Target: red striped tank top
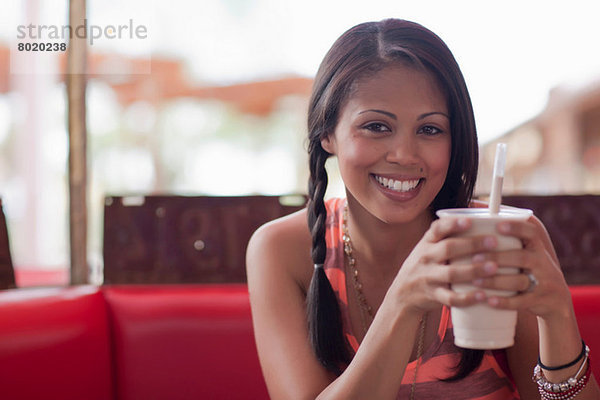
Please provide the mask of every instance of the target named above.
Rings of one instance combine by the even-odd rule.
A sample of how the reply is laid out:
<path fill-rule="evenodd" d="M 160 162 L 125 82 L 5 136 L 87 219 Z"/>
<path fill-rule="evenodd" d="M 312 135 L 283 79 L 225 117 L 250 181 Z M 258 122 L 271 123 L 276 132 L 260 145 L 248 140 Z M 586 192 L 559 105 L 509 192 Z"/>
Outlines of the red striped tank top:
<path fill-rule="evenodd" d="M 443 382 L 438 379 L 450 377 L 460 358 L 460 350 L 455 346 L 449 309 L 444 306 L 437 333 L 438 338 L 422 355 L 415 387 L 415 398 L 424 399 L 481 400 L 497 400 L 520 399 L 516 387 L 500 365 L 499 361 L 491 351 L 486 351 L 480 367 L 465 378 L 456 382 Z M 326 200 L 327 215 L 326 230 L 327 253 L 324 268 L 338 299 L 341 311 L 344 330 L 347 339 L 355 353 L 360 345 L 351 330 L 348 306 L 342 235 L 343 209 L 347 200 L 338 198 Z M 417 364 L 417 359 L 407 365 L 397 399 L 408 399 L 414 377 L 414 371 Z"/>

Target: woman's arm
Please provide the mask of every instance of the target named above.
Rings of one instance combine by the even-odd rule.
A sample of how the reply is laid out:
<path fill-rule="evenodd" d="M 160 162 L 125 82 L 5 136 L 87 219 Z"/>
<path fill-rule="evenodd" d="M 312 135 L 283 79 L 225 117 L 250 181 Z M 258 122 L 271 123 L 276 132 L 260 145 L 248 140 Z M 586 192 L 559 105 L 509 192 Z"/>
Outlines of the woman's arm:
<path fill-rule="evenodd" d="M 515 344 L 506 350 L 507 357 L 510 370 L 522 400 L 534 399 L 539 400 L 540 396 L 538 392 L 537 385 L 531 379 L 533 371 L 537 361 L 538 351 L 538 333 L 536 316 L 528 311 L 519 310 L 517 324 L 515 335 Z"/>
<path fill-rule="evenodd" d="M 252 237 L 249 243 L 247 253 L 247 275 L 255 338 L 262 369 L 271 399 L 315 399 L 321 391 L 333 381 L 334 377 L 321 366 L 314 356 L 308 340 L 305 307 L 305 293 L 301 283 L 302 277 L 299 271 L 308 268 L 309 280 L 311 271 L 308 247 L 304 248 L 306 254 L 299 254 L 294 243 L 309 245 L 301 234 L 294 240 L 289 237 L 294 224 L 289 217 L 261 227 Z"/>

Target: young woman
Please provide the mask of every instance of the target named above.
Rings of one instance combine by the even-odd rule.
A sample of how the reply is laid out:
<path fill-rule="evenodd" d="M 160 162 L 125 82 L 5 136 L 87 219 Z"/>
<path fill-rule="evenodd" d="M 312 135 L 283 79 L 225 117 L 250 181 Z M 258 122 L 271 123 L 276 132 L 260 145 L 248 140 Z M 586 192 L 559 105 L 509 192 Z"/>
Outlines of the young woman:
<path fill-rule="evenodd" d="M 252 236 L 247 253 L 248 281 L 257 346 L 268 389 L 273 399 L 503 399 L 558 398 L 599 399 L 600 391 L 588 367 L 572 306 L 569 291 L 545 229 L 537 219 L 499 225 L 499 233 L 517 237 L 525 244 L 522 250 L 495 252 L 496 240 L 493 236 L 457 239 L 453 235 L 469 228 L 470 220 L 435 220 L 436 209 L 475 206 L 471 201 L 478 163 L 478 148 L 472 108 L 464 79 L 449 49 L 437 36 L 420 25 L 398 19 L 358 25 L 341 36 L 326 55 L 317 74 L 308 112 L 310 170 L 309 201 L 306 210 L 264 225 Z M 465 350 L 454 346 L 448 307 L 469 305 L 484 301 L 492 307 L 520 310 L 514 347 L 501 351 Z M 326 159 L 336 155 L 346 190 L 346 199 L 323 200 L 327 184 Z M 541 390 L 531 377 L 539 355 L 546 381 L 559 383 L 575 376 L 576 387 L 559 395 Z M 473 282 L 477 287 L 514 290 L 520 293 L 510 298 L 487 297 L 482 289 L 459 295 L 448 288 L 454 282 Z M 535 278 L 534 284 L 527 274 L 496 276 L 498 265 L 518 266 Z M 449 260 L 467 256 L 473 261 L 465 265 L 449 265 Z"/>

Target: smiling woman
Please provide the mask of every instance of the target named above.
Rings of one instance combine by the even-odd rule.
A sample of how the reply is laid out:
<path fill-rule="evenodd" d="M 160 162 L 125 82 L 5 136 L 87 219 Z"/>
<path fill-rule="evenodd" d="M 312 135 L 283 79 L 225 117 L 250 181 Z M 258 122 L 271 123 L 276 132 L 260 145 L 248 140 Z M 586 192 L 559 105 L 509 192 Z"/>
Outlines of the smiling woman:
<path fill-rule="evenodd" d="M 556 385 L 571 377 L 580 391 L 559 396 L 563 399 L 593 399 L 600 394 L 586 356 L 570 363 L 582 350 L 568 289 L 547 233 L 536 218 L 518 222 L 500 232 L 524 242 L 524 249 L 496 253 L 496 237 L 453 237 L 470 228 L 471 220 L 435 220 L 435 212 L 442 208 L 469 207 L 477 172 L 478 150 L 473 111 L 464 78 L 450 50 L 436 34 L 413 22 L 391 19 L 354 26 L 339 38 L 326 55 L 316 76 L 308 111 L 309 201 L 306 209 L 263 226 L 252 236 L 247 253 L 247 274 L 256 340 L 260 359 L 271 399 L 458 398 L 477 400 L 494 400 L 542 397 L 557 398 L 553 391 L 537 388 L 531 377 L 537 358 L 555 368 L 538 374 Z M 477 304 L 520 311 L 514 347 L 501 351 L 464 349 L 456 347 L 449 307 L 465 307 Z M 326 160 L 336 155 L 347 198 L 324 199 L 328 183 Z M 535 276 L 537 285 L 524 291 L 525 274 L 496 279 L 498 264 L 518 267 Z M 511 290 L 518 294 L 510 298 L 487 297 L 482 287 Z M 450 290 L 450 284 L 478 282 L 482 283 L 464 294 Z M 457 258 L 467 260 L 457 265 L 449 262 Z"/>

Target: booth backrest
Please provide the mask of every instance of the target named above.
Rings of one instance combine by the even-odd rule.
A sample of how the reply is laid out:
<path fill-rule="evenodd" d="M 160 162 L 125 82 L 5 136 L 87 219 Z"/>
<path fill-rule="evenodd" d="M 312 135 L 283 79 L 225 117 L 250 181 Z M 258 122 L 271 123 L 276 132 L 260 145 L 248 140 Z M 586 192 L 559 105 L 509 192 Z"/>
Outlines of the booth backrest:
<path fill-rule="evenodd" d="M 117 286 L 14 289 L 0 292 L 0 398 L 15 400 L 28 399 L 71 400 L 119 400 L 250 399 L 269 399 L 259 364 L 254 341 L 247 287 L 240 284 L 223 286 L 179 285 Z"/>
<path fill-rule="evenodd" d="M 510 196 L 503 196 L 503 203 L 518 207 L 532 209 L 537 217 L 543 222 L 550 236 L 556 251 L 565 279 L 569 285 L 595 285 L 600 284 L 600 225 L 600 195 L 595 195 L 514 195 Z"/>
<path fill-rule="evenodd" d="M 0 292 L 0 398 L 15 400 L 27 399 L 74 400 L 105 400 L 113 398 L 109 329 L 104 298 L 96 287 L 87 286 L 55 288 L 15 289 Z"/>
<path fill-rule="evenodd" d="M 111 320 L 117 392 L 119 400 L 156 399 L 182 400 L 187 399 L 269 399 L 259 364 L 254 341 L 247 287 L 243 285 L 215 286 L 170 286 L 119 286 L 103 288 Z"/>
<path fill-rule="evenodd" d="M 593 370 L 597 379 L 600 380 L 600 285 L 591 285 L 587 286 L 571 286 L 571 291 L 574 307 L 577 317 L 580 332 L 586 342 L 590 348 L 591 352 L 590 358 Z"/>

